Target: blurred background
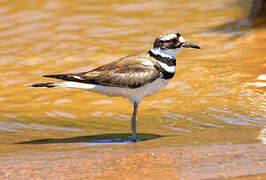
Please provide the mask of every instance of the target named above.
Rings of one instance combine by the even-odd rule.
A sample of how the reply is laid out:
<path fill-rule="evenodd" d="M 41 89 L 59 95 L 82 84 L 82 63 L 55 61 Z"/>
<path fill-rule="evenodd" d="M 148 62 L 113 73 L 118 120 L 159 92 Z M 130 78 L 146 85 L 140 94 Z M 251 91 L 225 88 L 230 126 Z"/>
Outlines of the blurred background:
<path fill-rule="evenodd" d="M 206 0 L 180 1 L 182 0 L 114 1 L 74 0 L 70 1 L 54 0 L 49 1 L 43 0 L 15 0 L 11 1 L 1 0 L 0 5 L 0 115 L 0 153 L 30 149 L 53 150 L 84 148 L 84 150 L 95 151 L 105 146 L 104 142 L 114 144 L 114 148 L 130 148 L 126 141 L 130 128 L 131 105 L 126 99 L 118 98 L 112 98 L 80 90 L 48 89 L 34 89 L 26 86 L 30 84 L 47 81 L 41 75 L 68 72 L 85 71 L 110 62 L 127 55 L 140 52 L 147 51 L 152 47 L 153 40 L 161 33 L 168 31 L 174 31 L 182 33 L 185 39 L 200 46 L 202 50 L 183 50 L 177 57 L 177 73 L 167 88 L 155 96 L 145 98 L 139 108 L 137 131 L 141 136 L 142 141 L 137 144 L 140 148 L 215 144 L 235 144 L 262 143 L 265 138 L 265 96 L 266 76 L 265 72 L 266 48 L 266 30 L 262 20 L 257 21 L 257 17 L 263 14 L 256 10 L 251 11 L 252 1 L 244 0 L 222 0 L 218 1 Z M 97 139 L 104 139 L 108 141 L 101 141 L 100 146 L 94 146 Z M 125 144 L 119 147 L 115 144 Z M 45 139 L 57 139 L 49 141 Z"/>

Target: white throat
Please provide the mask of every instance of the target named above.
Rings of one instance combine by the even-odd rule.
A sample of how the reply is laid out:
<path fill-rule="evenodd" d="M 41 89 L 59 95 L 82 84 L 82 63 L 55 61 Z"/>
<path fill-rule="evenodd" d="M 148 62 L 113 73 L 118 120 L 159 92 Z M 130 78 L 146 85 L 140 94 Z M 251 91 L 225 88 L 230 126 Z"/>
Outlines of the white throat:
<path fill-rule="evenodd" d="M 163 50 L 159 48 L 152 48 L 151 50 L 153 54 L 163 56 L 161 57 L 166 57 L 174 59 L 176 59 L 176 54 L 180 52 L 179 51 L 183 48 L 171 49 L 169 49 Z"/>

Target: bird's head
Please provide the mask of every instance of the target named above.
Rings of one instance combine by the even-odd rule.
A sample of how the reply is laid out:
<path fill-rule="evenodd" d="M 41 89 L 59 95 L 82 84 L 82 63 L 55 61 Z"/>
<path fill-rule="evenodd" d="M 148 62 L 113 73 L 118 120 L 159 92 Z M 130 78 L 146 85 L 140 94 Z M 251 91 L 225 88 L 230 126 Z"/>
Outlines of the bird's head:
<path fill-rule="evenodd" d="M 184 40 L 183 36 L 179 33 L 174 33 L 170 32 L 170 33 L 163 34 L 157 37 L 154 42 L 153 47 L 154 50 L 161 51 L 161 52 L 171 56 L 171 57 L 176 58 L 176 55 L 181 49 L 186 48 L 192 48 L 199 49 L 201 48 L 197 45 L 191 43 Z"/>

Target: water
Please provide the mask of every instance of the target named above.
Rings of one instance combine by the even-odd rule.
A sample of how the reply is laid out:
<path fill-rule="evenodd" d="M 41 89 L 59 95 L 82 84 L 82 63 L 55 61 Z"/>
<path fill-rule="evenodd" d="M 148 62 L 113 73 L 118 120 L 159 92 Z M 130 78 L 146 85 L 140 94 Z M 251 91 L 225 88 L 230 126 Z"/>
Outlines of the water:
<path fill-rule="evenodd" d="M 0 152 L 5 152 L 25 150 L 56 150 L 60 142 L 60 150 L 66 150 L 80 148 L 91 150 L 91 148 L 119 148 L 124 149 L 131 148 L 130 131 L 130 118 L 132 111 L 132 106 L 127 100 L 120 98 L 112 98 L 80 90 L 40 89 L 33 89 L 26 86 L 30 84 L 46 81 L 41 75 L 65 72 L 77 72 L 91 69 L 130 54 L 148 50 L 152 45 L 154 38 L 160 33 L 171 30 L 181 32 L 186 40 L 196 43 L 203 49 L 199 50 L 186 49 L 177 56 L 177 73 L 167 88 L 155 96 L 144 98 L 139 109 L 137 129 L 141 140 L 136 145 L 142 148 L 212 144 L 230 144 L 259 143 L 263 141 L 261 133 L 265 127 L 265 56 L 266 46 L 264 45 L 266 29 L 262 26 L 255 29 L 248 29 L 241 25 L 249 10 L 249 1 L 230 0 L 214 1 L 209 0 L 197 1 L 137 1 L 133 2 L 125 1 L 83 1 L 79 0 L 71 1 L 25 1 L 17 0 L 12 2 L 3 0 L 0 4 L 0 79 L 1 83 L 0 100 Z"/>

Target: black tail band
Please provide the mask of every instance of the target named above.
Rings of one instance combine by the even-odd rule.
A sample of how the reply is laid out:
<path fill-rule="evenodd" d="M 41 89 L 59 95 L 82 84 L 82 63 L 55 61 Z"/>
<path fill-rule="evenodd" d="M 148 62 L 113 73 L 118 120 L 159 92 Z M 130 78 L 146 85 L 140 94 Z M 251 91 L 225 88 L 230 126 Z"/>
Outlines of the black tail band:
<path fill-rule="evenodd" d="M 44 87 L 48 88 L 57 87 L 53 84 L 55 83 L 49 82 L 47 83 L 41 83 L 30 85 L 33 87 Z"/>

